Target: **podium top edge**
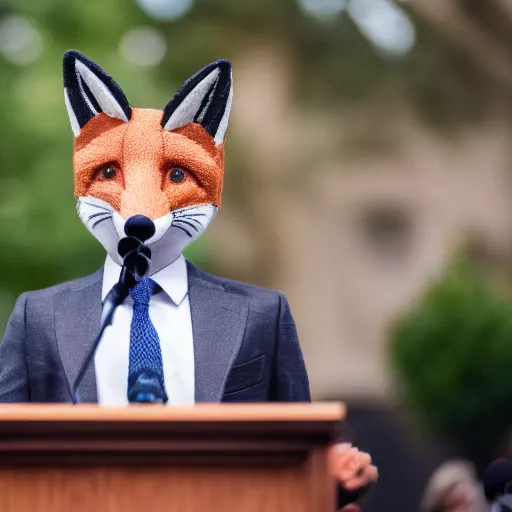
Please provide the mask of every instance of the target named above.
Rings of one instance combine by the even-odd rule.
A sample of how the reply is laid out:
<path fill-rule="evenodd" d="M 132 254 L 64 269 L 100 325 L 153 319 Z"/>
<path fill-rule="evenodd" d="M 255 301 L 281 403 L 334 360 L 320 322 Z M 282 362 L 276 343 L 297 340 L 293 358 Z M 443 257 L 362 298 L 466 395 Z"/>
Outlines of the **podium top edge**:
<path fill-rule="evenodd" d="M 144 422 L 322 422 L 335 423 L 345 420 L 346 408 L 342 403 L 263 403 L 261 404 L 197 404 L 189 406 L 168 406 L 143 404 L 112 407 L 93 404 L 0 404 L 0 423 L 11 422 L 40 422 L 53 421 L 76 422 Z"/>

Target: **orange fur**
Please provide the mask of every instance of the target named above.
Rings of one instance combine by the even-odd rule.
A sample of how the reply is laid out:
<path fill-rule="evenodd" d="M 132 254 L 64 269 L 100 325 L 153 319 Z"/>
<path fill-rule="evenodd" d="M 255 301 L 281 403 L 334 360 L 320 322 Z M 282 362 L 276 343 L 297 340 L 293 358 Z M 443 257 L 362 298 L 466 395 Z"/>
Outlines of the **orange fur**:
<path fill-rule="evenodd" d="M 224 144 L 216 145 L 213 138 L 200 124 L 191 124 L 171 132 L 164 130 L 160 124 L 163 114 L 162 110 L 142 109 L 133 109 L 130 122 L 124 122 L 101 113 L 89 121 L 75 140 L 74 149 L 75 197 L 92 196 L 108 202 L 125 218 L 141 213 L 152 219 L 156 219 L 178 208 L 209 203 L 220 206 L 224 168 Z M 174 183 L 169 178 L 170 170 L 181 167 L 187 174 L 182 183 Z M 102 176 L 101 169 L 111 163 L 117 170 L 116 178 L 107 179 Z"/>

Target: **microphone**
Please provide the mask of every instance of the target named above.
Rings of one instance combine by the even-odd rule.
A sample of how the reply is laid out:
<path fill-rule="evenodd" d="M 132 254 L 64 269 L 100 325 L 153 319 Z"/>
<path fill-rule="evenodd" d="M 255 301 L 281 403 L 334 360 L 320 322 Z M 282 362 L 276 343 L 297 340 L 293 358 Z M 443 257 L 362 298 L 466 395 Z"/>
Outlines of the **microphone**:
<path fill-rule="evenodd" d="M 143 244 L 155 234 L 155 225 L 149 218 L 142 215 L 136 215 L 131 217 L 126 221 L 124 229 L 127 236 L 118 242 L 118 253 L 123 259 L 123 264 L 118 281 L 109 292 L 104 300 L 101 314 L 99 331 L 86 356 L 83 364 L 71 388 L 72 401 L 74 405 L 79 403 L 77 390 L 95 354 L 100 341 L 106 328 L 111 324 L 115 310 L 125 300 L 133 286 L 148 276 L 151 258 L 151 250 Z"/>

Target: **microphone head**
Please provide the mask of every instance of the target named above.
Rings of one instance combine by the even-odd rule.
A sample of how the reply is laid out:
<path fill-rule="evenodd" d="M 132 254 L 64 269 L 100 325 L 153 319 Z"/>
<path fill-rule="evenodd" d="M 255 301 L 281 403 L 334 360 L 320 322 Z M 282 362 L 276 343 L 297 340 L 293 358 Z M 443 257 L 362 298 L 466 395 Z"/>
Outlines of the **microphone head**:
<path fill-rule="evenodd" d="M 512 460 L 504 459 L 499 459 L 486 466 L 482 475 L 482 482 L 486 498 L 490 502 L 494 501 L 498 496 L 510 493 L 512 494 Z"/>
<path fill-rule="evenodd" d="M 155 233 L 156 229 L 154 224 L 152 220 L 147 217 L 143 215 L 134 215 L 128 219 L 125 223 L 124 229 L 125 233 L 128 237 L 133 237 L 139 240 L 143 243 L 152 237 Z"/>
<path fill-rule="evenodd" d="M 151 250 L 135 237 L 125 237 L 120 240 L 118 244 L 118 253 L 123 259 L 123 268 L 127 271 L 129 275 L 123 274 L 123 280 L 130 279 L 135 281 L 136 283 L 148 276 L 151 258 Z"/>
<path fill-rule="evenodd" d="M 142 252 L 137 251 L 133 251 L 127 255 L 124 260 L 124 264 L 135 280 L 138 282 L 146 278 L 149 272 L 150 264 L 150 258 Z"/>
<path fill-rule="evenodd" d="M 142 244 L 138 239 L 131 237 L 125 237 L 120 240 L 118 244 L 118 252 L 121 257 L 124 258 L 131 252 L 135 250 L 145 255 L 151 260 L 151 251 L 149 247 Z"/>
<path fill-rule="evenodd" d="M 118 252 L 120 256 L 124 259 L 129 253 L 140 248 L 143 244 L 137 238 L 131 237 L 125 237 L 120 240 L 118 244 Z"/>

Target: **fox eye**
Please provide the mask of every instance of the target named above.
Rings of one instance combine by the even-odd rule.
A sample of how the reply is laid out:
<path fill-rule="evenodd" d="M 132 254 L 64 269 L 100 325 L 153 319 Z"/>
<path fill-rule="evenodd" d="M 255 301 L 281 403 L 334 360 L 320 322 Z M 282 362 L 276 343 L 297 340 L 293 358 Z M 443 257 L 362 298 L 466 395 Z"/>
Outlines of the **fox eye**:
<path fill-rule="evenodd" d="M 115 178 L 117 173 L 116 172 L 115 168 L 112 166 L 106 166 L 102 171 L 103 177 L 106 179 L 111 179 Z"/>
<path fill-rule="evenodd" d="M 181 183 L 185 178 L 185 173 L 182 169 L 178 168 L 175 168 L 171 170 L 170 175 L 170 180 L 175 183 Z"/>

